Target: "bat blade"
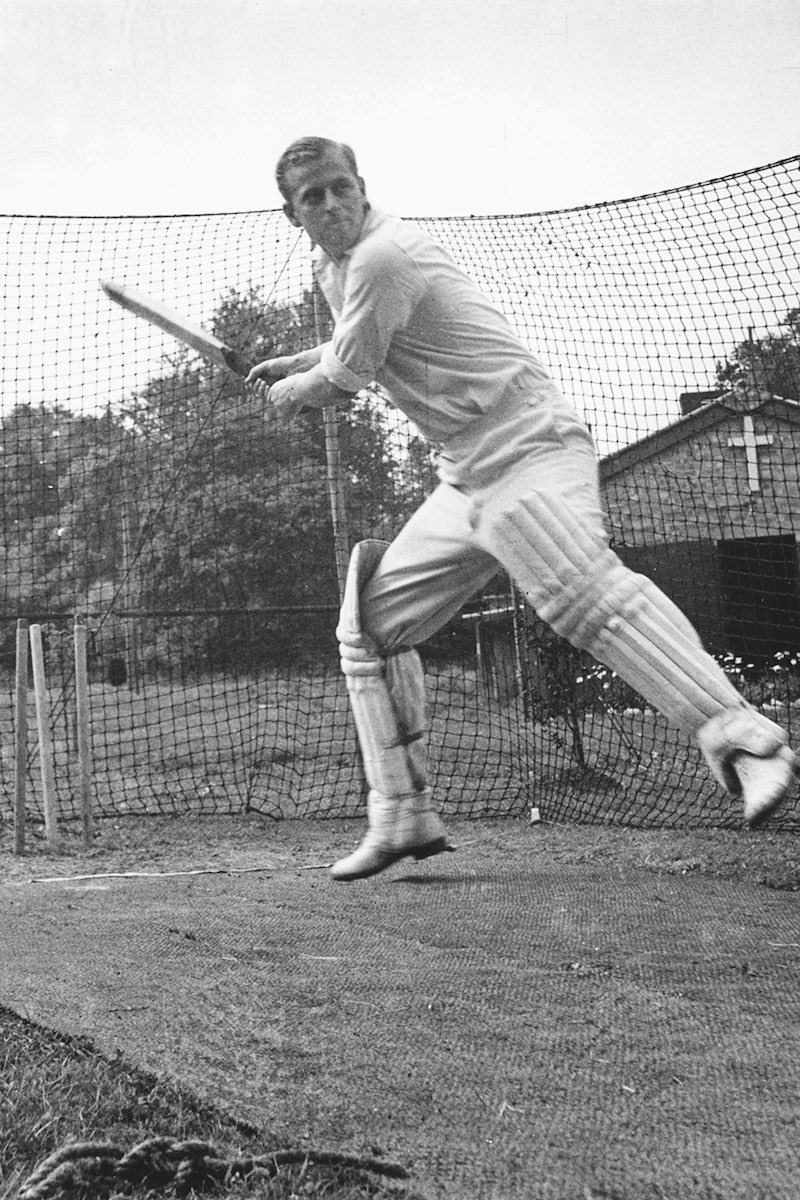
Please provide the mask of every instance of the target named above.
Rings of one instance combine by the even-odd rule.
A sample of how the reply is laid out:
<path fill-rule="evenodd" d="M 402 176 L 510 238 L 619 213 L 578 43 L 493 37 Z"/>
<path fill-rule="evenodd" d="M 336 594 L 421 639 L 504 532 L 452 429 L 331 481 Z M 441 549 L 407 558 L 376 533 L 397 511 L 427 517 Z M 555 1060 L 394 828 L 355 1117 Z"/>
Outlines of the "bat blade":
<path fill-rule="evenodd" d="M 102 290 L 117 304 L 166 332 L 211 361 L 226 367 L 243 378 L 249 373 L 250 364 L 236 351 L 198 325 L 186 319 L 160 303 L 142 295 L 134 290 L 108 281 L 101 281 Z"/>

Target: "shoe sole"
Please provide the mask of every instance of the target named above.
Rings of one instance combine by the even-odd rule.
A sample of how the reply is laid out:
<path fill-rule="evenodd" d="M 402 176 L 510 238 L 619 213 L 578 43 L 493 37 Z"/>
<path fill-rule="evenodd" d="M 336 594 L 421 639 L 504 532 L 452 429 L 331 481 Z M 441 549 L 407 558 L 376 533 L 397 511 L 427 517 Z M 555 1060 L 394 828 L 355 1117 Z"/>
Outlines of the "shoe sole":
<path fill-rule="evenodd" d="M 788 797 L 789 788 L 787 788 L 773 800 L 762 807 L 759 812 L 745 822 L 747 829 L 751 830 L 755 830 L 761 827 L 772 815 L 778 811 Z"/>
<path fill-rule="evenodd" d="M 385 870 L 392 865 L 404 858 L 413 857 L 415 861 L 422 861 L 443 852 L 454 852 L 454 847 L 450 846 L 445 837 L 440 837 L 428 843 L 395 853 L 383 852 L 373 865 L 357 872 L 345 875 L 332 875 L 337 882 L 349 882 L 371 877 Z"/>

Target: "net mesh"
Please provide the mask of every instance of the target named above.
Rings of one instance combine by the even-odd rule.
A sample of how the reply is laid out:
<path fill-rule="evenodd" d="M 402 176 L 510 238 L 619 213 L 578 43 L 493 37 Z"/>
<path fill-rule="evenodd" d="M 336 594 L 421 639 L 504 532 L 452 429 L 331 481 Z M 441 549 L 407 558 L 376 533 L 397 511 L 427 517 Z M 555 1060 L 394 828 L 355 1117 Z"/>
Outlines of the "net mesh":
<path fill-rule="evenodd" d="M 93 797 L 97 814 L 256 811 L 279 817 L 351 815 L 362 810 L 363 789 L 333 632 L 347 548 L 362 537 L 391 537 L 436 481 L 430 449 L 376 389 L 367 389 L 347 412 L 305 414 L 287 430 L 269 425 L 239 380 L 108 301 L 101 278 L 132 287 L 204 326 L 253 360 L 313 345 L 325 335 L 329 319 L 313 289 L 307 248 L 279 210 L 251 213 L 131 218 L 0 217 L 3 346 L 0 457 L 4 483 L 0 578 L 1 806 L 13 806 L 15 639 L 20 618 L 43 626 L 59 811 L 68 817 L 78 812 L 73 621 L 88 625 Z M 729 177 L 644 197 L 565 211 L 509 217 L 417 218 L 499 305 L 581 411 L 596 437 L 613 541 L 622 558 L 651 576 L 682 605 L 746 696 L 790 729 L 800 693 L 800 598 L 796 541 L 800 380 L 799 157 Z M 537 806 L 544 818 L 660 825 L 739 823 L 738 808 L 710 784 L 693 748 L 614 676 L 551 635 L 501 575 L 423 650 L 429 686 L 433 781 L 445 812 L 467 816 L 513 815 Z M 26 752 L 30 808 L 42 812 L 33 717 Z M 800 823 L 791 804 L 780 820 Z"/>

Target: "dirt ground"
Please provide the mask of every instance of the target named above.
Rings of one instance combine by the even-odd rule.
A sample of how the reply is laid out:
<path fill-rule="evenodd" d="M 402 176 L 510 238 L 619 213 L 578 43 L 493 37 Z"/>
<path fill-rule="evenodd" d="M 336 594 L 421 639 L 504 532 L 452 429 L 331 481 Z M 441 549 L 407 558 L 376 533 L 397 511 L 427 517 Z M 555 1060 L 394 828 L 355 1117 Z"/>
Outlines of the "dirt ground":
<path fill-rule="evenodd" d="M 440 1200 L 784 1200 L 798 1194 L 800 913 L 800 834 L 657 831 L 527 824 L 521 821 L 462 821 L 449 824 L 456 852 L 349 886 L 331 882 L 325 866 L 357 841 L 362 827 L 352 821 L 281 822 L 249 817 L 101 821 L 90 850 L 69 832 L 60 853 L 44 850 L 41 835 L 32 835 L 25 856 L 12 855 L 10 830 L 0 838 L 0 1002 L 59 1031 L 90 1037 L 103 1053 L 122 1052 L 135 1063 L 186 1085 L 285 1142 L 358 1153 L 380 1151 L 411 1168 L 415 1189 Z"/>

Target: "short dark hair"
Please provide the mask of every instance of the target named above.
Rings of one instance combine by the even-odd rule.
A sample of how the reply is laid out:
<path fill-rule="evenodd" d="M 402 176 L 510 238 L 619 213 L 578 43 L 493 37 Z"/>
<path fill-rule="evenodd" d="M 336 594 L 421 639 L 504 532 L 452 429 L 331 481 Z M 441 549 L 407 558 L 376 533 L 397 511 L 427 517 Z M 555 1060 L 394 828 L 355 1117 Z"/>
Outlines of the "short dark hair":
<path fill-rule="evenodd" d="M 357 177 L 358 169 L 355 155 L 350 146 L 330 139 L 319 137 L 304 137 L 293 142 L 282 154 L 276 166 L 275 176 L 279 190 L 286 201 L 292 200 L 291 192 L 288 186 L 287 175 L 292 168 L 317 160 L 332 151 L 340 152 Z"/>

